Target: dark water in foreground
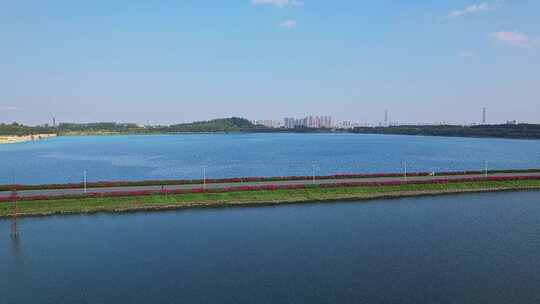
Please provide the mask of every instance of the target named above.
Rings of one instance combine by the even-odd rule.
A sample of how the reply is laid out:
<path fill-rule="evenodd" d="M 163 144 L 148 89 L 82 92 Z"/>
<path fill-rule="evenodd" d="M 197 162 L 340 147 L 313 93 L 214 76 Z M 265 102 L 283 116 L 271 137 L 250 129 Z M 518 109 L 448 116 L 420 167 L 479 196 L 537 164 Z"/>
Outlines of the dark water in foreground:
<path fill-rule="evenodd" d="M 409 171 L 439 171 L 484 170 L 486 160 L 490 169 L 540 168 L 540 140 L 521 140 L 377 135 L 339 134 L 196 134 L 190 135 L 179 135 L 87 137 L 60 137 L 38 142 L 31 142 L 0 146 L 0 185 L 15 182 L 24 184 L 82 182 L 83 170 L 87 171 L 88 181 L 167 179 L 191 178 L 202 179 L 204 169 L 209 178 L 256 176 L 288 176 L 297 175 L 312 176 L 314 168 L 317 175 L 368 172 L 403 172 L 405 161 Z"/>
<path fill-rule="evenodd" d="M 540 192 L 517 192 L 400 199 L 359 203 L 313 204 L 274 207 L 197 210 L 145 214 L 80 216 L 25 219 L 21 221 L 21 236 L 17 243 L 9 238 L 9 221 L 0 220 L 0 303 L 353 303 L 540 303 Z"/>

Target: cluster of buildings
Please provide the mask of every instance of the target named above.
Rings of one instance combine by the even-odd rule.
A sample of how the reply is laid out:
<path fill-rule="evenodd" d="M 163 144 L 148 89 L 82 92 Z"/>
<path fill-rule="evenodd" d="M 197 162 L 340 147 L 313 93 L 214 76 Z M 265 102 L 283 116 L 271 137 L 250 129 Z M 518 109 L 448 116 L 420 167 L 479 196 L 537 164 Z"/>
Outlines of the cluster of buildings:
<path fill-rule="evenodd" d="M 292 117 L 284 118 L 283 121 L 273 120 L 253 120 L 252 123 L 257 125 L 261 125 L 270 128 L 282 128 L 286 129 L 303 128 L 312 128 L 317 129 L 322 128 L 331 129 L 335 128 L 340 129 L 351 129 L 355 127 L 363 126 L 367 126 L 369 124 L 361 124 L 356 122 L 348 121 L 334 121 L 332 116 L 327 115 L 323 116 L 309 116 L 302 118 L 294 118 Z"/>
<path fill-rule="evenodd" d="M 335 124 L 336 128 L 341 129 L 352 129 L 356 127 L 366 127 L 371 126 L 367 123 L 363 123 L 363 124 L 356 122 L 355 122 L 348 120 L 343 120 L 345 121 L 340 121 Z"/>
<path fill-rule="evenodd" d="M 283 124 L 281 121 L 273 120 L 255 120 L 251 122 L 256 125 L 261 125 L 270 128 L 280 128 L 284 125 Z"/>
<path fill-rule="evenodd" d="M 284 127 L 288 129 L 299 128 L 333 128 L 333 122 L 331 116 L 306 116 L 308 117 L 298 119 L 296 118 L 284 118 Z"/>
<path fill-rule="evenodd" d="M 308 116 L 303 118 L 286 118 L 282 121 L 274 120 L 253 120 L 252 123 L 256 125 L 261 125 L 270 128 L 283 128 L 287 129 L 302 128 L 334 128 L 335 126 L 331 116 Z"/>
<path fill-rule="evenodd" d="M 312 115 L 302 118 L 287 117 L 282 120 L 284 121 L 272 120 L 261 120 L 253 121 L 254 124 L 261 125 L 271 128 L 280 128 L 289 129 L 302 128 L 325 129 L 352 129 L 356 127 L 386 127 L 404 125 L 437 125 L 456 124 L 446 121 L 430 123 L 422 123 L 418 122 L 412 123 L 393 121 L 390 120 L 390 114 L 389 110 L 384 110 L 384 120 L 376 124 L 354 122 L 349 120 L 337 121 L 333 120 L 332 116 L 312 116 Z M 482 108 L 482 124 L 487 124 L 487 108 Z M 517 121 L 507 121 L 507 124 L 517 124 Z"/>

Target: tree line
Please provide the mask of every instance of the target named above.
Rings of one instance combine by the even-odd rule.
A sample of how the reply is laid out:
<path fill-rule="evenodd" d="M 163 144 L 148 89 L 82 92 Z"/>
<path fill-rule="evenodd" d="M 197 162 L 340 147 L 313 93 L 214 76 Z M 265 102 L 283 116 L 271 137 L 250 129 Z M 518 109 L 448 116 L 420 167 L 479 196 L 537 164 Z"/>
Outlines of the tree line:
<path fill-rule="evenodd" d="M 416 135 L 423 136 L 470 137 L 508 138 L 521 139 L 540 139 L 540 124 L 502 124 L 498 125 L 482 125 L 468 126 L 446 125 L 420 126 L 401 126 L 379 127 L 357 127 L 352 130 L 353 133 L 372 134 Z"/>
<path fill-rule="evenodd" d="M 259 132 L 263 133 L 282 132 L 301 133 L 334 132 L 346 132 L 362 134 L 383 134 L 456 137 L 481 137 L 527 139 L 540 139 L 540 124 L 511 124 L 466 126 L 452 125 L 407 125 L 383 127 L 357 127 L 351 130 L 343 129 L 333 130 L 329 129 L 316 129 L 304 128 L 290 129 L 270 128 L 260 125 L 256 125 L 244 118 L 233 117 L 165 126 L 143 126 L 132 123 L 101 122 L 97 123 L 62 123 L 57 126 L 26 126 L 18 123 L 6 124 L 0 124 L 0 135 L 18 135 L 47 134 L 70 135 L 77 134 L 81 135 L 92 134 L 139 134 L 184 133 L 221 132 Z"/>

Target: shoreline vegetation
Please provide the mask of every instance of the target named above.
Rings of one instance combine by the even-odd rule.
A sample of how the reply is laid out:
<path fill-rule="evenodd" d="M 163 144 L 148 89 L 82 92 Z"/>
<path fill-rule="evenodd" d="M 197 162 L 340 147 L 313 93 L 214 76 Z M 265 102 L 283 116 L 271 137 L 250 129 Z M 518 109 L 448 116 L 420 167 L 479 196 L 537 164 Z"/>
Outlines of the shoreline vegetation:
<path fill-rule="evenodd" d="M 172 210 L 177 209 L 230 207 L 239 206 L 268 206 L 288 204 L 351 201 L 366 201 L 378 199 L 390 199 L 394 198 L 486 192 L 540 190 L 540 179 L 521 180 L 489 180 L 440 184 L 440 183 L 411 184 L 405 183 L 399 185 L 322 188 L 318 187 L 307 187 L 300 189 L 286 189 L 247 191 L 217 192 L 199 192 L 179 194 L 158 193 L 150 195 L 118 197 L 88 197 L 39 200 L 25 201 L 22 197 L 17 203 L 17 216 L 21 217 L 101 213 L 117 213 Z M 13 216 L 14 202 L 2 202 L 0 206 L 0 219 Z"/>
<path fill-rule="evenodd" d="M 17 143 L 42 140 L 52 137 L 56 137 L 58 135 L 54 134 L 33 134 L 31 135 L 20 135 L 10 136 L 0 135 L 0 144 L 6 144 Z"/>
<path fill-rule="evenodd" d="M 405 135 L 424 136 L 463 137 L 488 138 L 533 139 L 540 139 L 540 124 L 522 124 L 514 123 L 491 125 L 474 125 L 470 126 L 456 125 L 405 125 L 370 127 L 356 127 L 351 129 L 327 128 L 314 128 L 298 127 L 293 129 L 279 128 L 270 128 L 260 125 L 256 125 L 244 118 L 232 117 L 197 122 L 167 125 L 157 125 L 147 126 L 130 123 L 101 122 L 97 123 L 62 123 L 56 126 L 45 125 L 41 126 L 26 126 L 18 123 L 6 124 L 0 124 L 0 136 L 12 137 L 17 136 L 26 136 L 34 134 L 56 134 L 60 136 L 86 136 L 95 135 L 99 136 L 116 135 L 141 135 L 174 134 L 225 133 L 340 133 L 363 134 Z"/>

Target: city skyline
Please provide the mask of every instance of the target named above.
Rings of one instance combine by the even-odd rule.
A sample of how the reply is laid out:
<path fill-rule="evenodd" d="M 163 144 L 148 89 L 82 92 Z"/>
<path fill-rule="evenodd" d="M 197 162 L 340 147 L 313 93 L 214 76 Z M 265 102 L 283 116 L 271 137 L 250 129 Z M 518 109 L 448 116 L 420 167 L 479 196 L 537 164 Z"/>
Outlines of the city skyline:
<path fill-rule="evenodd" d="M 528 123 L 522 121 L 509 119 L 505 121 L 488 122 L 488 109 L 484 107 L 481 114 L 481 121 L 474 121 L 463 123 L 458 123 L 446 120 L 438 121 L 394 121 L 390 119 L 390 112 L 388 109 L 384 111 L 384 116 L 383 120 L 374 123 L 365 121 L 336 119 L 330 115 L 306 115 L 299 117 L 294 117 L 288 116 L 281 119 L 251 119 L 244 117 L 240 117 L 248 120 L 255 125 L 261 125 L 271 128 L 281 128 L 292 129 L 300 127 L 315 128 L 333 128 L 350 129 L 356 127 L 375 127 L 388 126 L 411 125 L 461 125 L 465 126 L 482 125 L 494 125 L 509 124 Z M 225 117 L 216 118 L 205 120 L 195 120 L 178 122 L 161 124 L 157 123 L 151 123 L 149 119 L 145 122 L 125 121 L 116 120 L 112 121 L 94 121 L 76 122 L 70 121 L 58 122 L 55 116 L 49 122 L 34 124 L 36 126 L 57 126 L 63 123 L 78 123 L 82 124 L 89 123 L 105 123 L 130 124 L 136 124 L 140 126 L 168 126 L 178 124 L 208 121 L 214 119 L 227 118 Z M 19 122 L 0 122 L 0 124 L 21 123 Z"/>
<path fill-rule="evenodd" d="M 390 120 L 400 122 L 425 122 L 482 123 L 481 108 L 489 108 L 488 123 L 503 123 L 510 120 L 533 123 L 540 123 L 539 93 L 535 86 L 540 80 L 540 24 L 536 21 L 540 3 L 529 1 L 434 1 L 420 0 L 395 3 L 387 1 L 369 3 L 347 0 L 337 2 L 270 0 L 239 0 L 208 4 L 197 1 L 184 1 L 180 3 L 149 3 L 145 1 L 94 1 L 84 4 L 61 0 L 29 4 L 24 1 L 4 3 L 0 15 L 5 25 L 0 28 L 0 36 L 6 47 L 0 49 L 1 81 L 4 85 L 0 93 L 0 122 L 18 122 L 32 125 L 49 123 L 53 115 L 60 122 L 114 121 L 165 124 L 238 116 L 256 120 L 279 119 L 289 116 L 300 117 L 310 113 L 324 113 L 342 121 L 355 121 L 376 124 L 383 121 L 385 108 L 390 111 Z"/>

